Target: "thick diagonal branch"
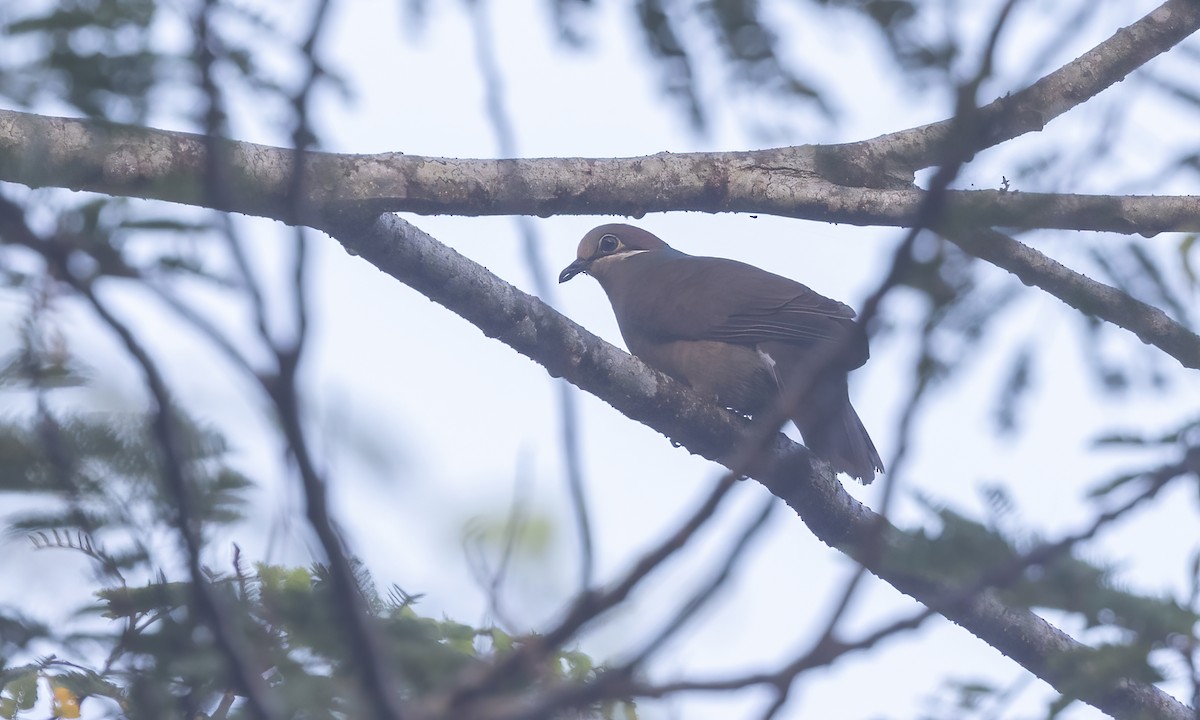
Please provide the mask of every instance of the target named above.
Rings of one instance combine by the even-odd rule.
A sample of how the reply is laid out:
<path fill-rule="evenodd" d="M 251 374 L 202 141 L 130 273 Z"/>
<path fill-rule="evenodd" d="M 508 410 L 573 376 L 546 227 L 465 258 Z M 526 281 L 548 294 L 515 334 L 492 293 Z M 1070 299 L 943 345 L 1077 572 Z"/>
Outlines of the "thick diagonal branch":
<path fill-rule="evenodd" d="M 599 338 L 399 218 L 387 215 L 376 218 L 344 219 L 327 223 L 323 229 L 387 274 L 411 286 L 547 369 L 611 404 L 628 417 L 652 427 L 694 453 L 719 462 L 740 444 L 746 424 Z M 1061 662 L 1064 653 L 1081 651 L 1085 647 L 1029 611 L 1006 607 L 991 593 L 983 593 L 948 608 L 941 603 L 953 590 L 940 582 L 881 564 L 873 564 L 872 571 L 901 591 L 928 604 L 1054 686 L 1066 688 L 1078 663 Z M 849 496 L 821 462 L 780 434 L 770 450 L 772 470 L 756 473 L 756 478 L 794 510 L 823 542 L 857 557 L 880 542 L 896 549 L 916 541 Z M 1115 717 L 1193 718 L 1191 711 L 1155 687 L 1130 681 L 1115 687 L 1089 690 L 1084 700 Z"/>

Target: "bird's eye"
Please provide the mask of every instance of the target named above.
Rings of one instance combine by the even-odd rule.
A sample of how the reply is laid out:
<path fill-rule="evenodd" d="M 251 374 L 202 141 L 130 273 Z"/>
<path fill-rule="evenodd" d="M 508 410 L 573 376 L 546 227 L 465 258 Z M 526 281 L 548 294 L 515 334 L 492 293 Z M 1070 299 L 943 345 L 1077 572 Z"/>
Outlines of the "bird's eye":
<path fill-rule="evenodd" d="M 599 241 L 599 250 L 603 253 L 610 253 L 615 251 L 619 244 L 617 237 L 611 234 L 606 234 L 601 237 Z"/>

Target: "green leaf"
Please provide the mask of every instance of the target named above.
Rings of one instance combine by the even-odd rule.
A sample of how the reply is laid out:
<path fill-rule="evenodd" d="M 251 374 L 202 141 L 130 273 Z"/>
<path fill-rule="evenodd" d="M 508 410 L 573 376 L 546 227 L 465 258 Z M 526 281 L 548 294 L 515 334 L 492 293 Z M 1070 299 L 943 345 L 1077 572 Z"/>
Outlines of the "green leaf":
<path fill-rule="evenodd" d="M 440 632 L 442 637 L 451 648 L 468 655 L 474 655 L 474 641 L 478 633 L 474 628 L 467 625 L 446 620 L 440 623 Z"/>
<path fill-rule="evenodd" d="M 27 671 L 18 677 L 7 682 L 1 694 L 11 699 L 17 711 L 32 709 L 38 700 L 38 681 L 40 668 L 36 667 L 31 668 L 27 667 Z"/>
<path fill-rule="evenodd" d="M 498 653 L 506 653 L 512 650 L 514 646 L 514 640 L 511 635 L 498 628 L 491 628 L 490 635 L 493 647 Z"/>
<path fill-rule="evenodd" d="M 105 604 L 104 617 L 115 618 L 133 617 L 153 611 L 169 611 L 186 605 L 191 596 L 191 583 L 179 582 L 157 583 L 142 587 L 126 587 L 103 590 L 96 594 Z"/>
<path fill-rule="evenodd" d="M 636 703 L 631 700 L 630 700 L 619 703 L 623 712 L 624 720 L 638 720 L 638 716 L 637 712 Z"/>
<path fill-rule="evenodd" d="M 593 661 L 591 657 L 583 653 L 576 651 L 566 651 L 561 654 L 562 660 L 566 663 L 567 669 L 567 676 L 572 680 L 579 682 L 585 680 L 594 669 Z"/>

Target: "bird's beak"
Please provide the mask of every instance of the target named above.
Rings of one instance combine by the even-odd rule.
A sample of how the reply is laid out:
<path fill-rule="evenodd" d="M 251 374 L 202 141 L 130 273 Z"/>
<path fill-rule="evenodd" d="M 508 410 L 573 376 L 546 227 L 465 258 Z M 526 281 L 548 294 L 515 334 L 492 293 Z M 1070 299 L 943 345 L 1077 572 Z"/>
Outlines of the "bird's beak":
<path fill-rule="evenodd" d="M 560 274 L 558 280 L 560 284 L 565 282 L 571 279 L 577 275 L 586 272 L 591 263 L 591 259 L 581 258 L 576 260 L 566 267 Z"/>

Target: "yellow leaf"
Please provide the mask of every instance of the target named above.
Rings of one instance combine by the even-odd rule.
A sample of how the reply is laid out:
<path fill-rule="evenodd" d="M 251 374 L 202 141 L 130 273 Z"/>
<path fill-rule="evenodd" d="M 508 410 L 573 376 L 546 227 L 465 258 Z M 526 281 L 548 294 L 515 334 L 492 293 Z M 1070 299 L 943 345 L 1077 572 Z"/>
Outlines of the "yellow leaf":
<path fill-rule="evenodd" d="M 65 687 L 57 685 L 53 685 L 52 713 L 54 717 L 68 719 L 75 719 L 80 718 L 80 700 L 72 691 Z"/>

